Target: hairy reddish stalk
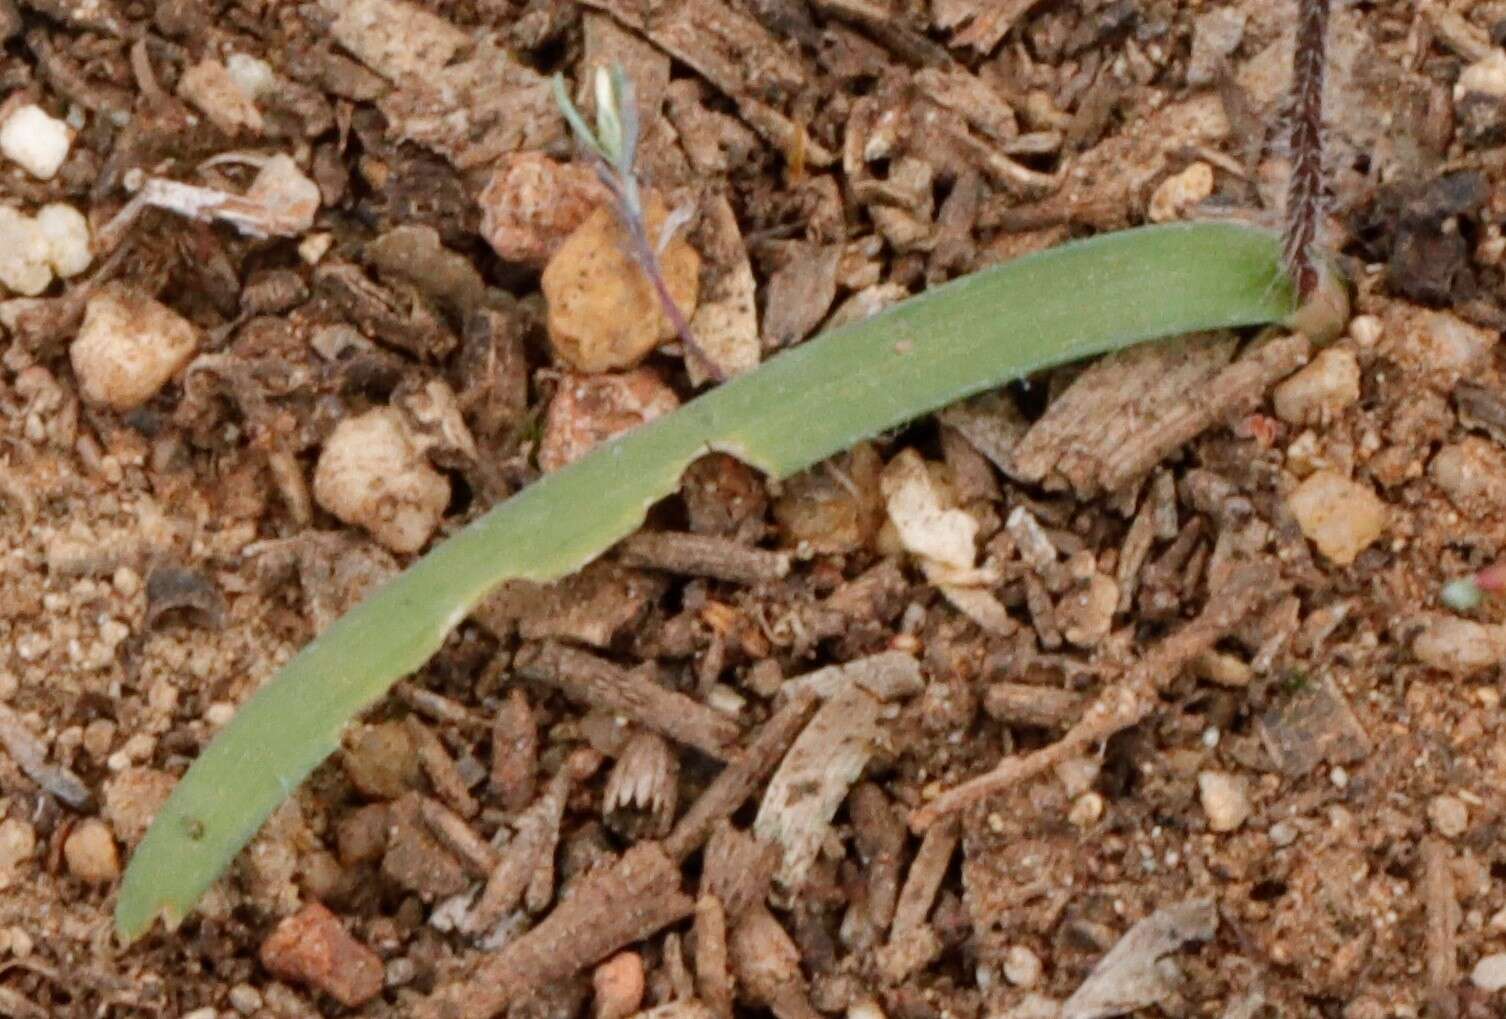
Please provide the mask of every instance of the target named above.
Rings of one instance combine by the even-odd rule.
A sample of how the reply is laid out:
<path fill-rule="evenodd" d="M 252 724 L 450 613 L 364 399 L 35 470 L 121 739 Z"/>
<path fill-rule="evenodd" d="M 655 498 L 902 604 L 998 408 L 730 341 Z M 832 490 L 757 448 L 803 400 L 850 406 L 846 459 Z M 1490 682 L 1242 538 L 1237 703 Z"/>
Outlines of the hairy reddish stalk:
<path fill-rule="evenodd" d="M 1284 261 L 1296 284 L 1299 300 L 1306 300 L 1316 289 L 1319 278 L 1314 249 L 1321 211 L 1323 179 L 1323 95 L 1330 0 L 1298 0 L 1298 17 L 1293 65 L 1290 142 L 1292 168 L 1287 195 L 1283 244 Z"/>

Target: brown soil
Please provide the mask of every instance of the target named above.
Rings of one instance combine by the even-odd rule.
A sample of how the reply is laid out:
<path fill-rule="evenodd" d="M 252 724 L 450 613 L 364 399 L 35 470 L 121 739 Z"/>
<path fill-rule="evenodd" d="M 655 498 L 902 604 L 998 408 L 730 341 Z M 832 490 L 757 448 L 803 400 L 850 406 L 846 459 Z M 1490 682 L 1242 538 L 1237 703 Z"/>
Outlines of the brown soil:
<path fill-rule="evenodd" d="M 1494 562 L 1506 541 L 1506 358 L 1501 355 L 1506 3 L 1341 5 L 1332 28 L 1328 234 L 1355 282 L 1357 317 L 1325 371 L 1276 396 L 1309 348 L 1289 337 L 1205 337 L 1042 378 L 888 436 L 776 490 L 730 459 L 708 458 L 632 544 L 553 592 L 504 592 L 355 730 L 180 928 L 121 951 L 112 941 L 113 889 L 154 805 L 248 693 L 366 589 L 409 559 L 330 515 L 312 484 L 319 452 L 341 420 L 391 405 L 421 434 L 434 406 L 459 408 L 461 431 L 432 428 L 424 456 L 449 489 L 442 534 L 538 476 L 541 443 L 561 456 L 644 413 L 607 388 L 570 404 L 547 335 L 539 268 L 595 198 L 503 259 L 482 237 L 489 182 L 514 151 L 572 155 L 542 75 L 619 60 L 639 84 L 645 138 L 640 169 L 673 207 L 690 204 L 702 299 L 736 301 L 745 258 L 756 286 L 757 329 L 708 334 L 712 354 L 765 357 L 843 317 L 1017 254 L 1156 217 L 1276 222 L 1286 171 L 1279 123 L 1293 21 L 1287 0 L 665 0 L 441 0 L 406 57 L 339 25 L 343 5 L 239 0 L 0 0 L 0 119 L 32 102 L 77 129 L 67 160 L 47 182 L 0 159 L 0 205 L 71 204 L 112 252 L 31 304 L 1 303 L 0 574 L 0 1015 L 334 1016 L 375 952 L 383 986 L 360 1015 L 409 1015 L 434 991 L 484 996 L 485 953 L 577 901 L 613 915 L 558 946 L 567 973 L 510 1005 L 519 1016 L 623 1015 L 653 1005 L 922 1019 L 1079 1015 L 1443 1017 L 1502 1014 L 1478 961 L 1506 951 L 1506 778 L 1497 629 L 1454 630 L 1436 614 L 1441 583 Z M 883 698 L 848 684 L 851 720 L 816 714 L 832 757 L 863 768 L 829 828 L 790 813 L 773 860 L 745 839 L 758 805 L 743 806 L 703 853 L 653 847 L 725 767 L 780 719 L 792 678 L 886 651 L 919 660 L 922 690 L 895 678 Z M 120 411 L 81 398 L 69 352 L 86 301 L 108 280 L 158 300 L 198 328 L 199 356 L 143 405 Z M 315 223 L 255 236 L 154 208 L 107 232 L 143 175 L 245 192 L 257 167 L 203 161 L 240 151 L 288 154 L 320 193 Z M 939 591 L 884 520 L 883 483 L 906 448 L 928 460 L 943 499 L 976 521 L 983 600 Z M 1141 720 L 918 838 L 903 819 L 946 789 L 1059 738 L 1098 694 L 1137 685 Z M 277 926 L 317 900 L 360 942 L 342 974 L 296 977 L 270 957 L 310 947 L 304 929 Z M 189 70 L 234 53 L 262 58 L 278 79 L 254 101 L 195 85 Z M 1117 943 L 1143 988 L 1097 1010 L 1059 1012 Z M 506 862 L 514 888 L 482 938 L 456 928 L 467 894 Z M 700 377 L 671 343 L 631 383 L 689 398 Z M 1245 616 L 1215 625 L 1230 577 L 1263 578 Z M 1334 475 L 1321 507 L 1341 533 L 1320 535 L 1294 492 Z M 803 841 L 809 854 L 797 890 L 767 883 Z M 1167 639 L 1201 618 L 1208 645 L 1180 658 Z"/>

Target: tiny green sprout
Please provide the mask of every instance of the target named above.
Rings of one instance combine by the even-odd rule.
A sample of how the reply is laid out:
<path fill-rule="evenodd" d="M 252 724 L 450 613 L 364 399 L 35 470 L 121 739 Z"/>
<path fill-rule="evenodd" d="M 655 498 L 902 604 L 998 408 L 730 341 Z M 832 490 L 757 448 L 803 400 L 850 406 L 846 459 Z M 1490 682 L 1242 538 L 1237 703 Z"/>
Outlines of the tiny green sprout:
<path fill-rule="evenodd" d="M 651 505 L 677 490 L 683 470 L 709 450 L 728 453 L 773 479 L 787 478 L 861 441 L 963 398 L 1049 368 L 1153 339 L 1212 329 L 1286 323 L 1302 316 L 1276 234 L 1230 224 L 1174 224 L 1110 233 L 1016 259 L 958 279 L 801 344 L 536 481 L 437 546 L 330 626 L 249 698 L 179 782 L 135 852 L 118 894 L 115 918 L 118 935 L 129 943 L 159 918 L 180 922 L 267 818 L 339 744 L 345 727 L 401 678 L 419 669 L 486 595 L 511 579 L 552 582 L 581 568 L 641 525 Z M 1335 313 L 1319 320 L 1342 322 L 1343 292 L 1319 296 Z M 624 146 L 632 136 L 631 120 L 621 123 Z"/>
<path fill-rule="evenodd" d="M 563 75 L 556 74 L 552 80 L 555 101 L 578 141 L 591 157 L 597 176 L 612 195 L 618 218 L 626 234 L 629 253 L 654 288 L 657 300 L 688 354 L 697 360 L 710 380 L 723 381 L 725 376 L 720 367 L 703 349 L 669 290 L 658 257 L 688 216 L 689 210 L 678 210 L 667 217 L 656 241 L 651 241 L 635 164 L 640 131 L 634 86 L 620 65 L 609 68 L 597 67 L 593 81 L 597 123 L 594 131 L 569 97 Z"/>
<path fill-rule="evenodd" d="M 1299 668 L 1293 668 L 1285 673 L 1282 682 L 1282 690 L 1289 696 L 1293 696 L 1305 690 L 1309 685 L 1311 681 L 1310 677 L 1306 670 Z"/>

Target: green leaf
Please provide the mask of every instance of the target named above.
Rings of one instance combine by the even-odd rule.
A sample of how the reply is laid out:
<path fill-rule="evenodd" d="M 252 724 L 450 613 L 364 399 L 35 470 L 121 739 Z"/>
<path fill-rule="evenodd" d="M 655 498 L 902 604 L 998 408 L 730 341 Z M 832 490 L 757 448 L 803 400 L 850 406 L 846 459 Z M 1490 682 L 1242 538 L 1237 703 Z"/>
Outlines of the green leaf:
<path fill-rule="evenodd" d="M 506 580 L 550 581 L 575 571 L 637 528 L 651 504 L 674 491 L 687 464 L 712 449 L 728 453 L 774 477 L 786 477 L 866 438 L 962 398 L 1045 368 L 1152 339 L 1201 330 L 1285 321 L 1294 309 L 1276 235 L 1240 226 L 1206 224 L 1152 227 L 1101 236 L 1016 260 L 949 283 L 793 349 L 526 488 L 433 550 L 328 629 L 250 698 L 179 783 L 134 855 L 120 891 L 115 920 L 121 938 L 133 941 L 159 916 L 179 922 L 270 814 L 338 745 L 343 728 L 401 677 L 419 668 L 484 595 Z"/>

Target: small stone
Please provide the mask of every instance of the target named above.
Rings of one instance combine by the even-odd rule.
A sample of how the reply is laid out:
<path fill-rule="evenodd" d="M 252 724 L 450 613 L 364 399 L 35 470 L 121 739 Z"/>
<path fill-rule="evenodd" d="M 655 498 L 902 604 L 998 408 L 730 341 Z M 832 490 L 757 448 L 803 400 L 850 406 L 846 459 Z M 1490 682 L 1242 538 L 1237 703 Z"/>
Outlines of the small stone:
<path fill-rule="evenodd" d="M 19 165 L 33 176 L 43 180 L 51 180 L 67 157 L 74 133 L 67 123 L 51 116 L 34 103 L 16 109 L 0 126 L 0 153 Z"/>
<path fill-rule="evenodd" d="M 35 220 L 7 206 L 0 206 L 0 284 L 16 294 L 29 297 L 41 294 L 52 282 L 53 274 L 50 262 L 51 248 L 46 235 Z"/>
<path fill-rule="evenodd" d="M 170 309 L 142 293 L 120 284 L 108 284 L 89 300 L 81 328 L 69 351 L 82 396 L 89 402 L 120 411 L 132 410 L 148 401 L 191 359 L 198 345 L 198 333 L 194 326 Z"/>
<path fill-rule="evenodd" d="M 206 58 L 185 71 L 179 80 L 178 94 L 207 117 L 213 125 L 228 136 L 244 131 L 259 135 L 263 128 L 263 121 L 252 96 L 243 91 L 235 76 L 219 61 Z"/>
<path fill-rule="evenodd" d="M 310 985 L 329 994 L 346 1007 L 356 1007 L 374 998 L 383 988 L 384 971 L 380 957 L 348 933 L 335 915 L 319 903 L 310 903 L 294 915 L 283 920 L 261 946 L 259 955 L 263 965 L 279 978 Z"/>
<path fill-rule="evenodd" d="M 579 226 L 611 197 L 590 168 L 578 163 L 560 163 L 536 151 L 504 155 L 478 199 L 482 212 L 482 235 L 501 258 L 541 269 Z"/>
<path fill-rule="evenodd" d="M 1043 971 L 1042 962 L 1036 954 L 1025 946 L 1016 945 L 1009 947 L 1003 966 L 1003 972 L 1006 980 L 1012 985 L 1025 988 L 1033 987 L 1038 983 Z"/>
<path fill-rule="evenodd" d="M 232 987 L 227 996 L 230 1006 L 243 1015 L 251 1015 L 263 1007 L 264 1000 L 260 992 L 248 984 L 241 983 Z"/>
<path fill-rule="evenodd" d="M 1373 348 L 1380 340 L 1383 330 L 1383 324 L 1378 316 L 1371 314 L 1362 314 L 1354 317 L 1350 322 L 1348 331 L 1351 338 L 1362 348 L 1366 349 Z"/>
<path fill-rule="evenodd" d="M 548 307 L 548 332 L 557 360 L 579 372 L 592 373 L 633 367 L 659 345 L 677 335 L 660 302 L 654 286 L 632 256 L 627 235 L 614 209 L 602 205 L 575 230 L 549 261 L 540 282 Z M 678 234 L 658 257 L 667 291 L 688 322 L 695 312 L 700 262 L 697 252 Z M 666 217 L 661 200 L 651 195 L 646 202 L 647 237 L 656 239 Z"/>
<path fill-rule="evenodd" d="M 1331 347 L 1320 352 L 1311 363 L 1276 387 L 1273 397 L 1276 416 L 1293 425 L 1308 426 L 1326 424 L 1359 398 L 1360 388 L 1360 369 L 1356 357 L 1348 350 Z"/>
<path fill-rule="evenodd" d="M 565 376 L 548 408 L 539 453 L 539 466 L 547 472 L 555 471 L 582 457 L 596 446 L 677 408 L 679 399 L 652 368 L 642 368 L 630 372 L 583 377 Z"/>
<path fill-rule="evenodd" d="M 101 884 L 113 882 L 119 876 L 119 858 L 114 838 L 108 826 L 97 818 L 88 818 L 76 825 L 66 838 L 62 849 L 70 872 L 74 876 L 88 883 Z"/>
<path fill-rule="evenodd" d="M 341 762 L 352 783 L 362 794 L 375 799 L 398 799 L 421 785 L 421 772 L 408 728 L 401 723 L 392 722 L 358 727 L 351 737 L 341 757 Z"/>
<path fill-rule="evenodd" d="M 1198 776 L 1199 796 L 1211 830 L 1220 833 L 1234 831 L 1244 823 L 1251 813 L 1251 805 L 1246 781 L 1243 777 L 1215 771 L 1203 771 Z"/>
<path fill-rule="evenodd" d="M 314 496 L 319 504 L 343 522 L 364 528 L 380 543 L 395 553 L 412 553 L 421 548 L 437 528 L 450 498 L 449 481 L 428 463 L 400 412 L 392 408 L 377 408 L 342 421 L 327 440 L 314 472 Z"/>
<path fill-rule="evenodd" d="M 1295 824 L 1289 821 L 1280 821 L 1270 827 L 1268 834 L 1273 845 L 1279 848 L 1287 847 L 1294 843 L 1300 835 L 1300 831 Z"/>
<path fill-rule="evenodd" d="M 1457 84 L 1457 94 L 1461 97 L 1472 93 L 1484 95 L 1499 100 L 1506 100 L 1506 51 L 1494 48 L 1486 57 L 1471 64 L 1461 72 Z"/>
<path fill-rule="evenodd" d="M 175 779 L 167 773 L 148 768 L 132 767 L 125 765 L 104 784 L 102 814 L 122 841 L 128 846 L 134 846 L 144 835 L 152 820 L 175 786 Z"/>
<path fill-rule="evenodd" d="M 1458 676 L 1465 676 L 1491 669 L 1506 658 L 1506 627 L 1481 623 L 1446 613 L 1429 613 L 1423 619 L 1424 626 L 1413 639 L 1412 652 L 1425 665 Z"/>
<path fill-rule="evenodd" d="M 627 951 L 620 953 L 597 966 L 593 973 L 592 981 L 595 994 L 594 1019 L 625 1019 L 639 1010 L 645 992 L 645 975 L 641 957 L 635 952 Z"/>
<path fill-rule="evenodd" d="M 1463 512 L 1482 517 L 1491 515 L 1506 503 L 1506 456 L 1492 441 L 1476 436 L 1468 436 L 1458 443 L 1443 447 L 1434 457 L 1427 471 L 1435 484 L 1445 492 L 1451 502 Z"/>
<path fill-rule="evenodd" d="M 1068 822 L 1077 828 L 1085 828 L 1097 823 L 1104 816 L 1105 804 L 1102 796 L 1094 792 L 1089 792 L 1077 797 L 1074 801 L 1068 813 Z"/>
<path fill-rule="evenodd" d="M 1119 598 L 1119 586 L 1113 579 L 1095 572 L 1085 585 L 1067 593 L 1056 606 L 1057 622 L 1067 640 L 1078 647 L 1094 647 L 1109 634 Z"/>
<path fill-rule="evenodd" d="M 327 13 L 335 16 L 329 30 L 335 41 L 374 71 L 393 81 L 412 75 L 421 77 L 433 74 L 450 62 L 457 52 L 472 43 L 469 34 L 419 5 L 401 0 L 323 0 L 322 5 Z"/>
<path fill-rule="evenodd" d="M 1194 86 L 1205 85 L 1214 81 L 1225 59 L 1234 53 L 1242 40 L 1248 18 L 1244 10 L 1231 7 L 1220 7 L 1200 13 L 1194 21 L 1191 54 L 1186 75 L 1188 84 Z"/>
<path fill-rule="evenodd" d="M 1163 223 L 1180 218 L 1190 210 L 1211 195 L 1214 185 L 1214 175 L 1212 167 L 1207 163 L 1199 161 L 1193 163 L 1180 172 L 1167 178 L 1157 187 L 1150 200 L 1147 212 L 1148 217 L 1152 222 Z"/>
<path fill-rule="evenodd" d="M 1490 992 L 1506 989 L 1506 953 L 1498 953 L 1480 958 L 1471 972 L 1471 981 L 1477 988 Z"/>
<path fill-rule="evenodd" d="M 1316 545 L 1320 553 L 1337 565 L 1346 566 L 1380 537 L 1386 526 L 1386 507 L 1372 490 L 1335 472 L 1326 470 L 1316 472 L 1301 483 L 1288 499 L 1288 505 L 1304 535 Z"/>
<path fill-rule="evenodd" d="M 0 822 L 0 890 L 7 888 L 15 882 L 23 865 L 29 861 L 35 853 L 36 843 L 35 831 L 31 825 L 17 818 L 7 818 Z"/>
<path fill-rule="evenodd" d="M 1469 815 L 1467 805 L 1458 798 L 1447 795 L 1438 795 L 1430 801 L 1427 810 L 1429 819 L 1433 827 L 1440 835 L 1450 839 L 1457 838 L 1467 830 L 1469 823 Z"/>
<path fill-rule="evenodd" d="M 237 88 L 253 101 L 276 89 L 276 74 L 270 64 L 263 60 L 246 53 L 236 52 L 229 55 L 225 62 L 226 71 Z"/>

